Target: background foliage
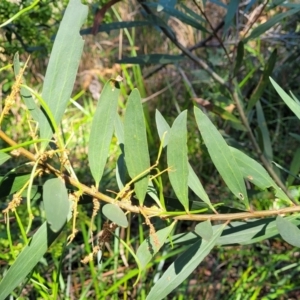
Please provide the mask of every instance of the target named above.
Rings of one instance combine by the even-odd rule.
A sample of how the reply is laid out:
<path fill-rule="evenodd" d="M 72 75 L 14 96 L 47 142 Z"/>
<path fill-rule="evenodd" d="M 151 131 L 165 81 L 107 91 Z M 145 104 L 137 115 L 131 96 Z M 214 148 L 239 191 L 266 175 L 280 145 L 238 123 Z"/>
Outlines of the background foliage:
<path fill-rule="evenodd" d="M 297 212 L 299 193 L 299 107 L 296 99 L 299 92 L 299 3 L 279 1 L 213 1 L 193 2 L 160 0 L 154 3 L 139 1 L 89 3 L 89 15 L 78 1 L 69 1 L 74 10 L 67 21 L 67 12 L 58 32 L 57 31 L 68 1 L 21 1 L 18 5 L 5 0 L 0 3 L 1 24 L 33 3 L 34 7 L 3 27 L 0 38 L 3 67 L 0 74 L 3 101 L 2 112 L 8 107 L 8 99 L 13 99 L 9 114 L 1 116 L 1 208 L 4 214 L 1 222 L 2 276 L 0 300 L 10 294 L 24 298 L 97 298 L 134 299 L 173 298 L 230 299 L 298 299 L 298 251 L 281 239 L 270 238 L 280 234 L 283 239 L 295 247 L 299 246 L 298 213 L 275 218 L 274 209 L 287 209 L 279 212 Z M 49 142 L 39 141 L 42 146 L 36 147 L 31 141 L 48 138 L 52 129 L 58 134 L 55 144 L 51 142 L 47 149 L 54 151 L 32 167 L 27 161 L 37 161 L 33 154 L 44 149 Z M 24 73 L 25 83 L 34 90 L 21 86 L 21 98 L 17 93 L 20 86 L 17 75 L 28 57 L 28 53 L 32 54 Z M 126 200 L 117 205 L 106 204 L 100 214 L 96 200 L 92 206 L 92 197 L 97 189 L 96 198 L 109 202 L 113 198 Z M 154 188 L 144 197 L 148 173 L 138 175 L 151 166 L 151 175 L 159 174 L 152 181 Z M 63 228 L 64 223 L 71 218 L 69 211 L 80 195 L 76 225 L 71 221 Z M 19 154 L 4 150 L 15 143 L 29 150 Z M 97 256 L 85 265 L 79 262 L 94 251 Z M 45 128 L 37 133 L 29 114 Z M 239 221 L 224 222 L 231 219 L 229 213 L 241 213 Z M 81 38 L 78 34 L 80 27 L 85 43 L 80 63 Z M 62 185 L 60 168 L 65 168 L 67 186 Z M 159 218 L 146 218 L 152 214 L 160 214 L 169 219 L 169 223 Z M 41 166 L 51 172 L 34 178 Z M 104 223 L 105 217 L 121 227 L 116 228 L 110 223 Z M 63 78 L 68 78 L 67 88 L 62 88 Z M 120 117 L 113 117 L 117 103 Z M 13 210 L 7 221 L 6 207 Z M 57 46 L 47 58 L 55 39 Z M 93 249 L 90 226 L 95 233 Z M 146 206 L 143 210 L 135 210 L 138 204 Z M 137 199 L 131 193 L 133 183 Z M 79 15 L 74 22 L 74 15 L 77 8 Z M 14 60 L 14 74 L 9 65 Z M 293 94 L 288 95 L 283 90 L 292 90 Z M 126 217 L 123 211 L 132 211 Z M 195 211 L 195 215 L 186 212 Z"/>

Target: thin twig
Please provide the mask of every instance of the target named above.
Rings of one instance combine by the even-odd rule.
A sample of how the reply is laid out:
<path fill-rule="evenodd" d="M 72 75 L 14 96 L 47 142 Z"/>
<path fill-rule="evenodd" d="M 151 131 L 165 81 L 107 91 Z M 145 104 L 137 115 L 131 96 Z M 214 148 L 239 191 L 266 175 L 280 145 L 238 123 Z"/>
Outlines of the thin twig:
<path fill-rule="evenodd" d="M 192 214 L 184 212 L 179 216 L 166 215 L 163 210 L 157 207 L 143 207 L 142 209 L 144 214 L 149 217 L 159 217 L 163 219 L 188 220 L 200 221 L 205 220 L 233 220 L 240 219 L 261 218 L 281 214 L 300 212 L 300 206 L 294 206 L 276 210 L 256 211 L 228 214 Z M 127 211 L 138 214 L 142 211 L 140 208 L 125 201 L 118 201 L 100 192 L 96 191 L 93 187 L 89 187 L 81 183 L 75 179 L 67 175 L 62 173 L 50 165 L 39 160 L 39 165 L 53 174 L 64 179 L 65 182 L 81 190 L 85 194 L 91 196 L 91 202 L 93 198 L 109 203 L 116 204 L 121 208 Z M 30 152 L 22 147 L 18 149 L 20 154 L 32 161 L 34 162 L 38 159 Z M 0 130 L 0 138 L 13 147 L 18 144 L 8 137 L 4 132 Z"/>

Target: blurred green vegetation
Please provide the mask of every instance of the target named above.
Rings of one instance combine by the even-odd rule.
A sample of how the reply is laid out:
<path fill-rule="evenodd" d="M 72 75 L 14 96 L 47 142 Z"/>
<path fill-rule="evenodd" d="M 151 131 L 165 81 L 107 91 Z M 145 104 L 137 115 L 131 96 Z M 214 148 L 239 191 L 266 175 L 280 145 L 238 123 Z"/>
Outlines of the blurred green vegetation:
<path fill-rule="evenodd" d="M 148 139 L 152 161 L 155 159 L 159 141 L 154 122 L 154 113 L 157 108 L 171 124 L 180 111 L 187 109 L 191 110 L 194 104 L 193 98 L 197 97 L 208 101 L 216 107 L 232 112 L 233 116 L 239 117 L 230 95 L 203 70 L 193 62 L 186 58 L 177 63 L 167 65 L 149 77 L 155 66 L 150 64 L 139 65 L 123 64 L 114 64 L 117 60 L 127 56 L 145 55 L 155 53 L 180 54 L 179 50 L 155 27 L 137 27 L 108 33 L 99 33 L 96 37 L 84 36 L 86 44 L 73 96 L 74 101 L 70 101 L 62 126 L 65 140 L 69 140 L 70 158 L 81 182 L 91 184 L 92 180 L 87 164 L 87 144 L 92 117 L 96 107 L 92 87 L 93 82 L 101 83 L 119 73 L 124 77 L 125 81 L 120 101 L 120 114 L 129 92 L 133 87 L 138 87 L 144 99 L 159 91 L 160 93 L 146 102 L 145 111 L 148 129 Z M 78 221 L 80 231 L 70 247 L 66 247 L 64 233 L 49 250 L 46 256 L 34 270 L 32 278 L 25 288 L 15 292 L 15 296 L 20 293 L 19 299 L 50 299 L 56 288 L 60 299 L 105 299 L 102 291 L 110 292 L 109 299 L 144 299 L 157 278 L 184 248 L 175 248 L 168 252 L 162 252 L 150 266 L 143 282 L 132 289 L 137 270 L 127 251 L 118 247 L 117 238 L 104 252 L 101 267 L 96 262 L 84 265 L 79 262 L 86 253 L 91 252 L 88 233 L 93 205 L 80 205 Z M 184 283 L 170 295 L 167 299 L 299 299 L 299 251 L 277 238 L 253 245 L 216 248 Z M 300 95 L 299 81 L 300 71 L 299 16 L 295 15 L 284 19 L 267 32 L 245 44 L 244 59 L 235 79 L 246 104 L 250 100 L 273 50 L 277 48 L 277 57 L 272 76 L 285 90 L 291 89 L 296 96 Z M 40 1 L 34 9 L 3 28 L 0 34 L 0 60 L 5 64 L 11 63 L 13 54 L 18 51 L 24 61 L 29 53 L 34 57 L 25 75 L 27 82 L 39 89 L 48 56 L 67 1 L 52 1 Z M 271 85 L 267 83 L 260 97 L 260 102 L 265 120 L 261 122 L 258 118 L 258 106 L 247 113 L 247 117 L 263 150 L 263 128 L 267 128 L 273 155 L 272 160 L 295 175 L 299 173 L 300 168 L 295 155 L 299 153 L 299 121 L 278 97 Z M 188 123 L 189 158 L 211 199 L 231 204 L 230 194 L 211 161 L 194 122 L 189 118 Z M 229 52 L 227 56 L 216 38 L 194 52 L 205 61 L 223 78 L 228 79 L 233 73 L 234 38 L 241 33 L 245 21 L 240 14 L 241 21 L 232 22 L 230 30 L 218 34 Z M 236 123 L 210 111 L 210 116 L 226 140 L 228 144 L 246 151 L 250 156 L 258 158 L 247 136 Z M 7 227 L 1 217 L 0 228 L 0 260 L 2 276 L 23 246 L 17 220 L 12 218 L 10 228 L 13 244 L 13 254 L 9 247 Z M 26 116 L 21 106 L 12 109 L 11 115 L 5 119 L 4 126 L 11 137 L 20 142 L 27 139 L 24 124 Z M 182 43 L 189 47 L 209 35 L 171 18 L 172 28 Z M 132 216 L 132 225 L 128 231 L 120 230 L 119 235 L 136 250 L 148 230 L 139 217 Z M 106 23 L 129 18 L 137 13 L 137 3 L 129 1 L 119 4 L 107 13 Z M 110 156 L 100 187 L 118 192 L 114 176 L 115 161 L 119 154 L 116 146 L 112 145 Z M 258 209 L 266 209 L 273 206 L 274 192 L 260 192 L 249 183 L 249 193 L 253 205 Z M 1 0 L 0 5 L 0 24 L 14 15 L 23 7 L 30 5 L 33 1 L 23 0 L 19 6 L 6 0 Z M 257 26 L 277 14 L 284 12 L 286 8 L 275 4 L 282 1 L 271 1 L 253 26 Z M 274 167 L 282 180 L 299 199 L 299 178 L 290 178 L 288 173 Z M 9 91 L 14 81 L 13 71 L 2 71 L 0 75 L 2 100 Z M 45 220 L 40 199 L 37 195 L 33 212 L 37 226 Z M 28 222 L 28 216 L 24 202 L 18 208 L 18 217 L 24 225 Z M 176 229 L 176 233 L 188 232 L 195 224 L 191 222 L 182 222 Z M 92 26 L 95 8 L 102 5 L 105 1 L 91 3 L 91 11 L 86 27 Z M 1 177 L 8 170 L 20 164 L 20 158 L 1 166 Z M 98 233 L 102 225 L 102 217 L 97 215 L 93 229 Z M 1 198 L 1 210 L 5 208 L 10 198 Z M 248 17 L 261 1 L 251 1 L 257 3 L 247 10 Z M 167 184 L 165 190 L 166 196 L 173 197 Z M 220 20 L 226 16 L 220 12 Z M 72 131 L 81 135 L 72 136 Z M 4 148 L 4 143 L 0 140 L 0 146 Z M 166 174 L 161 179 L 166 182 Z M 126 264 L 131 267 L 128 272 Z"/>

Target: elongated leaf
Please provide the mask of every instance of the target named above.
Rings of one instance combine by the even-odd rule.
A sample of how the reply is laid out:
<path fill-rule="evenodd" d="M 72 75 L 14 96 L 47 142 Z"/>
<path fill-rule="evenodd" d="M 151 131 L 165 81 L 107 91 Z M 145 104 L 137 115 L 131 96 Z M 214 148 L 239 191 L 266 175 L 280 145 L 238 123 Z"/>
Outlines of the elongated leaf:
<path fill-rule="evenodd" d="M 126 164 L 129 174 L 132 179 L 138 179 L 135 183 L 135 192 L 141 206 L 143 204 L 148 186 L 149 176 L 146 171 L 150 168 L 150 160 L 148 151 L 148 147 L 143 109 L 141 102 L 140 92 L 135 88 L 129 96 L 124 119 L 124 140 L 125 158 Z"/>
<path fill-rule="evenodd" d="M 204 113 L 200 112 L 202 111 L 196 107 L 194 107 L 194 111 L 197 124 L 209 153 L 214 164 L 217 169 L 230 190 L 232 191 L 235 196 L 242 200 L 247 209 L 249 208 L 249 204 L 243 177 L 237 164 L 231 152 L 229 147 L 219 132 Z"/>
<path fill-rule="evenodd" d="M 214 210 L 212 206 L 209 198 L 203 187 L 201 182 L 191 166 L 189 162 L 188 164 L 189 173 L 188 178 L 188 185 L 194 193 Z M 156 117 L 156 124 L 158 132 L 160 138 L 161 140 L 164 134 L 164 140 L 163 147 L 167 146 L 169 139 L 170 126 L 168 124 L 164 118 L 158 110 L 156 110 L 155 119 Z"/>
<path fill-rule="evenodd" d="M 266 22 L 259 26 L 254 29 L 251 33 L 244 41 L 245 43 L 250 40 L 258 37 L 265 33 L 268 30 L 283 19 L 291 16 L 299 12 L 300 11 L 300 7 L 296 7 L 285 12 L 277 14 Z"/>
<path fill-rule="evenodd" d="M 258 125 L 260 130 L 262 134 L 263 144 L 264 148 L 263 149 L 264 154 L 269 161 L 272 161 L 273 159 L 273 153 L 270 135 L 269 132 L 264 114 L 260 101 L 257 101 L 256 106 L 256 110 Z"/>
<path fill-rule="evenodd" d="M 57 124 L 59 124 L 61 120 L 71 95 L 83 47 L 84 42 L 82 38 L 79 34 L 79 30 L 86 18 L 88 10 L 87 6 L 83 5 L 80 0 L 71 0 L 68 5 L 58 31 L 51 54 L 45 77 L 42 94 L 42 97 L 50 109 L 54 117 Z M 52 135 L 52 125 L 50 124 L 46 115 L 40 112 L 39 118 L 40 134 L 41 138 L 50 139 Z M 48 142 L 44 142 L 42 145 L 42 149 L 46 148 Z"/>
<path fill-rule="evenodd" d="M 210 221 L 208 219 L 207 221 L 201 222 L 200 223 L 196 225 L 195 230 L 194 230 L 196 234 L 197 234 L 205 240 L 208 241 L 213 237 L 213 228 Z"/>
<path fill-rule="evenodd" d="M 170 127 L 164 118 L 158 110 L 156 110 L 155 116 L 156 124 L 158 132 L 160 138 L 161 140 L 164 135 L 163 147 L 167 146 L 169 138 L 169 135 Z"/>
<path fill-rule="evenodd" d="M 29 179 L 30 177 L 30 173 L 16 174 L 15 172 L 11 172 L 2 177 L 0 177 L 0 188 L 1 194 L 0 192 L 0 197 L 4 197 L 13 194 L 21 189 L 26 183 Z"/>
<path fill-rule="evenodd" d="M 226 35 L 229 28 L 232 23 L 234 17 L 239 6 L 240 1 L 238 0 L 230 0 L 230 1 L 227 7 L 227 12 L 225 18 L 224 30 L 224 34 Z"/>
<path fill-rule="evenodd" d="M 118 158 L 116 168 L 116 178 L 119 190 L 121 191 L 125 186 L 126 184 L 126 180 L 127 170 L 125 162 L 124 154 L 122 152 Z"/>
<path fill-rule="evenodd" d="M 5 153 L 1 152 L 0 153 L 0 165 L 4 164 L 5 162 L 11 158 L 11 156 Z"/>
<path fill-rule="evenodd" d="M 299 120 L 300 118 L 300 105 L 283 90 L 270 76 L 270 80 L 273 86 L 282 99 L 293 112 L 298 118 Z"/>
<path fill-rule="evenodd" d="M 188 203 L 188 176 L 189 172 L 188 167 L 187 137 L 187 129 L 186 125 L 187 117 L 187 111 L 183 111 L 175 120 L 170 131 L 168 144 L 167 149 L 167 161 L 169 170 L 168 173 L 171 184 L 177 197 L 187 212 L 189 210 Z"/>
<path fill-rule="evenodd" d="M 170 16 L 174 17 L 178 19 L 184 23 L 189 25 L 201 31 L 201 32 L 205 32 L 208 33 L 208 30 L 196 20 L 193 18 L 176 9 L 174 6 L 170 5 L 167 5 L 163 6 L 163 11 Z M 147 6 L 151 7 L 155 6 L 156 8 L 157 4 L 155 3 L 146 3 Z"/>
<path fill-rule="evenodd" d="M 117 111 L 118 99 L 120 91 L 118 84 L 115 80 L 112 79 L 106 83 L 100 96 L 95 113 L 93 119 L 89 140 L 88 153 L 88 157 L 90 169 L 97 187 L 98 186 L 103 174 L 109 151 L 110 144 L 114 130 L 115 120 L 116 115 L 117 117 Z"/>
<path fill-rule="evenodd" d="M 136 254 L 140 261 L 142 269 L 145 269 L 147 265 L 164 244 L 172 230 L 173 230 L 175 223 L 174 221 L 171 225 L 156 232 L 145 239 L 138 249 L 136 253 Z"/>
<path fill-rule="evenodd" d="M 18 256 L 13 264 L 5 275 L 0 283 L 0 299 L 6 299 L 9 295 L 18 285 L 24 281 L 26 277 L 32 270 L 40 260 L 46 252 L 49 247 L 59 235 L 61 231 L 57 232 L 53 232 L 45 221 L 43 224 L 33 236 L 29 242 Z"/>
<path fill-rule="evenodd" d="M 115 136 L 117 137 L 119 145 L 123 144 L 124 146 L 124 127 L 119 115 L 117 114 L 115 118 Z"/>
<path fill-rule="evenodd" d="M 230 147 L 230 151 L 231 151 L 239 167 L 243 177 L 251 182 L 255 185 L 264 190 L 270 187 L 274 187 L 276 197 L 286 201 L 291 204 L 292 204 L 291 200 L 288 197 L 277 185 L 270 176 L 264 168 L 257 162 L 239 150 L 232 147 Z"/>
<path fill-rule="evenodd" d="M 133 57 L 125 57 L 119 60 L 117 60 L 118 63 L 123 64 L 137 64 L 141 65 L 146 64 L 165 64 L 176 63 L 184 59 L 184 57 L 180 55 L 159 54 L 150 54 L 148 55 L 141 55 Z"/>
<path fill-rule="evenodd" d="M 148 21 L 127 21 L 117 22 L 107 23 L 109 24 L 102 23 L 99 27 L 97 32 L 105 32 L 109 33 L 112 30 L 118 30 L 126 28 L 131 28 L 143 26 L 157 26 L 169 28 L 168 27 L 164 22 L 160 22 L 158 18 L 155 20 L 159 22 Z M 89 27 L 91 28 L 86 28 L 81 30 L 80 33 L 82 35 L 87 35 L 92 34 L 93 28 L 94 27 Z"/>
<path fill-rule="evenodd" d="M 298 149 L 294 152 L 294 155 L 292 161 L 290 165 L 290 173 L 294 175 L 299 176 L 298 174 L 300 170 L 300 148 L 296 148 Z M 291 175 L 289 175 L 287 179 L 287 185 L 290 186 L 292 185 L 295 179 L 295 177 Z"/>
<path fill-rule="evenodd" d="M 21 90 L 20 90 L 22 98 L 34 121 L 35 120 L 37 123 L 39 119 L 39 115 L 41 112 L 39 108 L 32 97 L 31 93 L 26 89 L 23 87 L 21 87 Z M 21 69 L 19 59 L 19 55 L 17 52 L 14 56 L 14 73 L 16 77 L 19 73 Z M 24 77 L 23 79 L 23 83 L 25 83 Z"/>
<path fill-rule="evenodd" d="M 237 48 L 237 53 L 235 61 L 234 74 L 236 77 L 237 73 L 242 65 L 243 61 L 244 53 L 244 43 L 241 41 L 240 41 Z"/>
<path fill-rule="evenodd" d="M 49 223 L 52 231 L 57 232 L 62 228 L 67 221 L 68 216 L 70 208 L 70 205 L 68 197 L 68 193 L 64 183 L 60 178 L 54 178 L 46 181 L 43 187 L 43 199 L 47 222 Z"/>
<path fill-rule="evenodd" d="M 188 250 L 183 253 L 173 262 L 154 286 L 145 300 L 155 300 L 166 299 L 165 297 L 187 278 L 210 252 L 215 245 L 221 234 L 225 225 L 222 225 L 215 231 L 212 237 L 209 241 L 200 240 L 193 244 Z"/>
<path fill-rule="evenodd" d="M 290 222 L 285 218 L 282 217 L 278 215 L 276 219 L 276 225 L 281 236 L 286 242 L 296 247 L 300 247 L 300 229 L 295 225 Z"/>
<path fill-rule="evenodd" d="M 188 183 L 188 185 L 195 194 L 204 202 L 209 205 L 210 208 L 214 209 L 206 192 L 203 187 L 202 182 L 201 184 L 200 180 L 194 171 L 190 164 L 188 166 L 189 170 Z"/>
<path fill-rule="evenodd" d="M 122 209 L 116 204 L 106 204 L 105 206 L 104 204 L 102 211 L 106 218 L 115 223 L 119 226 L 124 228 L 128 227 L 128 221 L 126 216 Z"/>
<path fill-rule="evenodd" d="M 264 68 L 263 74 L 262 74 L 258 84 L 252 94 L 247 107 L 247 111 L 249 111 L 255 106 L 256 102 L 260 99 L 269 83 L 269 77 L 272 73 L 276 63 L 277 57 L 277 50 L 275 49 L 272 53 L 266 64 Z"/>
<path fill-rule="evenodd" d="M 231 222 L 226 227 L 223 231 L 222 236 L 218 239 L 217 244 L 220 245 L 231 245 L 238 244 L 242 245 L 253 244 L 270 238 L 275 236 L 279 234 L 276 224 L 276 218 L 272 217 L 273 218 L 267 218 L 256 220 L 250 220 L 246 222 L 235 221 Z M 172 236 L 172 245 L 179 245 L 181 246 L 188 245 L 195 242 L 200 239 L 198 234 L 191 232 L 187 233 L 183 233 Z M 300 224 L 299 214 L 286 217 L 287 220 L 296 226 L 299 226 Z M 218 228 L 219 224 L 212 227 L 214 228 Z"/>
<path fill-rule="evenodd" d="M 202 16 L 198 14 L 192 9 L 187 6 L 182 2 L 180 1 L 178 4 L 187 14 L 188 15 L 199 22 L 199 21 L 204 23 L 206 21 Z"/>

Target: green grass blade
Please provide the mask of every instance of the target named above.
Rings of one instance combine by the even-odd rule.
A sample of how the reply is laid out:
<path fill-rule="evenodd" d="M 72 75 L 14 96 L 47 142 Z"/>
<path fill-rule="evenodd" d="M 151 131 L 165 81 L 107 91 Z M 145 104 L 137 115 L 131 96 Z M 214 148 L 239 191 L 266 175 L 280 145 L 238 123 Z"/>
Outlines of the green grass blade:
<path fill-rule="evenodd" d="M 273 86 L 282 99 L 286 104 L 293 112 L 298 118 L 299 120 L 300 118 L 300 105 L 283 90 L 270 76 L 270 80 Z"/>
<path fill-rule="evenodd" d="M 261 132 L 263 144 L 263 152 L 266 158 L 270 161 L 274 160 L 273 159 L 273 152 L 271 140 L 269 132 L 267 125 L 267 122 L 264 115 L 263 109 L 259 100 L 256 103 L 256 112 L 258 124 L 259 128 Z"/>
<path fill-rule="evenodd" d="M 97 187 L 98 186 L 103 174 L 105 165 L 108 157 L 110 146 L 111 141 L 114 130 L 114 126 L 117 115 L 117 111 L 118 99 L 120 92 L 119 88 L 114 80 L 109 80 L 105 85 L 98 101 L 97 107 L 93 118 L 89 140 L 88 151 L 88 157 L 90 169 Z"/>
<path fill-rule="evenodd" d="M 79 34 L 79 30 L 86 18 L 88 10 L 87 6 L 83 5 L 80 0 L 71 0 L 68 5 L 58 31 L 51 54 L 48 67 L 46 73 L 43 87 L 42 96 L 54 116 L 56 123 L 59 124 L 69 101 L 75 80 L 84 42 L 82 38 Z M 39 117 L 40 134 L 41 138 L 51 139 L 52 134 L 52 124 L 50 124 L 45 114 L 41 113 Z M 46 142 L 42 144 L 42 149 L 45 149 L 48 143 Z"/>
<path fill-rule="evenodd" d="M 215 231 L 212 237 L 209 241 L 202 240 L 200 239 L 195 243 L 186 251 L 179 256 L 170 266 L 163 275 L 157 282 L 151 290 L 146 300 L 155 300 L 166 299 L 165 297 L 171 292 L 189 276 L 198 266 L 201 262 L 210 252 L 215 245 L 221 234 L 226 224 L 223 224 Z"/>
<path fill-rule="evenodd" d="M 68 193 L 64 183 L 60 178 L 54 178 L 46 181 L 43 187 L 43 199 L 45 212 L 47 221 L 50 226 L 52 231 L 57 232 L 62 228 L 67 221 L 70 208 L 70 203 L 68 197 Z"/>
<path fill-rule="evenodd" d="M 124 139 L 125 143 L 124 147 L 125 151 L 125 160 L 129 175 L 132 179 L 136 178 L 135 187 L 135 193 L 141 205 L 142 205 L 147 191 L 149 178 L 147 171 L 150 167 L 150 162 L 146 132 L 146 128 L 140 94 L 138 90 L 134 89 L 129 96 L 124 119 Z"/>
<path fill-rule="evenodd" d="M 22 9 L 17 13 L 9 19 L 3 23 L 1 25 L 0 23 L 0 28 L 1 28 L 8 25 L 9 24 L 19 17 L 23 14 L 32 9 L 41 1 L 39 0 L 34 0 L 32 4 Z"/>
<path fill-rule="evenodd" d="M 40 260 L 46 252 L 49 247 L 59 235 L 61 232 L 53 232 L 47 224 L 46 221 L 38 230 L 33 236 L 32 238 L 19 255 L 13 264 L 9 269 L 5 275 L 0 283 L 0 299 L 6 299 L 13 290 L 20 284 L 24 281 L 26 277 L 36 265 Z"/>
<path fill-rule="evenodd" d="M 188 164 L 187 134 L 187 111 L 183 111 L 175 120 L 170 130 L 169 139 L 167 149 L 167 160 L 168 168 L 171 168 L 168 172 L 169 178 L 174 191 L 177 197 L 187 212 L 189 210 L 188 191 L 188 177 L 189 173 Z"/>
<path fill-rule="evenodd" d="M 231 152 L 229 147 L 219 132 L 209 119 L 201 110 L 194 106 L 194 111 L 197 124 L 209 153 L 212 160 L 215 166 L 225 182 L 234 195 L 241 200 L 242 200 L 247 209 L 249 208 L 249 204 L 244 181 L 243 177 L 232 153 Z"/>
<path fill-rule="evenodd" d="M 261 97 L 265 91 L 266 88 L 269 83 L 269 77 L 272 73 L 276 63 L 277 57 L 277 50 L 275 49 L 272 53 L 266 64 L 264 68 L 263 74 L 262 74 L 258 84 L 252 94 L 247 106 L 247 111 L 249 111 L 254 107 L 256 103 Z"/>
<path fill-rule="evenodd" d="M 299 179 L 300 166 L 300 148 L 296 148 L 298 149 L 294 152 L 294 155 L 291 163 L 290 164 L 290 174 L 287 179 L 287 186 L 291 186 L 293 183 L 295 179 L 295 176 L 292 175 L 294 175 L 298 176 Z"/>
<path fill-rule="evenodd" d="M 240 41 L 237 48 L 237 53 L 235 61 L 234 72 L 234 76 L 236 76 L 239 70 L 243 63 L 244 51 L 244 43 L 241 41 Z"/>

